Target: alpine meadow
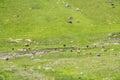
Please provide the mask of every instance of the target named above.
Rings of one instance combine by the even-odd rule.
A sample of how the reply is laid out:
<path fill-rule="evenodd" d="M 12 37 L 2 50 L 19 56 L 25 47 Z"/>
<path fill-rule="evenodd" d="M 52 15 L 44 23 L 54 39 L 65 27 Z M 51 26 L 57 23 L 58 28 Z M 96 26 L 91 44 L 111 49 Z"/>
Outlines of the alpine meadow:
<path fill-rule="evenodd" d="M 120 80 L 120 0 L 0 0 L 0 80 Z"/>

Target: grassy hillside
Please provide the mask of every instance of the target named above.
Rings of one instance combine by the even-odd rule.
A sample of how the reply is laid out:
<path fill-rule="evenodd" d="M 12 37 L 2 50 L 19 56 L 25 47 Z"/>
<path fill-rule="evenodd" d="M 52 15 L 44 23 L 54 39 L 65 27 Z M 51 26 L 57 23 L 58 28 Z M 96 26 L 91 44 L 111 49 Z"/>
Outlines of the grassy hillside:
<path fill-rule="evenodd" d="M 71 3 L 72 3 L 73 6 L 78 7 L 82 10 L 81 11 L 83 14 L 85 16 L 91 20 L 95 23 L 97 24 L 95 25 L 100 24 L 119 24 L 120 22 L 119 23 L 120 15 L 119 16 L 120 11 L 119 13 L 120 7 L 120 1 L 118 0 L 96 0 L 98 1 L 93 0 L 89 1 L 81 0 L 73 1 L 75 0 L 66 0 L 69 1 Z"/>
<path fill-rule="evenodd" d="M 0 80 L 120 80 L 120 0 L 0 0 Z M 17 57 L 13 58 L 2 60 L 6 55 L 13 55 L 15 56 L 14 52 L 17 52 Z M 33 51 L 47 53 L 43 54 L 27 56 L 25 55 L 30 55 Z M 27 48 L 25 48 L 25 44 L 29 44 L 30 50 L 26 51 L 22 50 Z M 22 57 L 18 57 L 21 54 Z M 78 51 L 80 51 L 78 55 Z"/>
<path fill-rule="evenodd" d="M 107 0 L 90 0 L 92 1 L 79 0 L 73 1 L 75 0 L 43 0 L 45 1 L 37 0 L 10 0 L 12 1 L 6 0 L 0 0 L 0 51 L 10 51 L 11 48 L 15 46 L 17 48 L 19 48 L 23 46 L 25 42 L 25 39 L 31 39 L 32 41 L 31 46 L 36 46 L 34 45 L 39 44 L 40 47 L 45 45 L 46 44 L 54 47 L 55 46 L 60 46 L 64 44 L 71 45 L 86 45 L 92 43 L 96 41 L 102 40 L 102 39 L 107 37 L 108 33 L 116 32 L 120 31 L 119 25 L 120 17 L 120 1 L 118 0 L 112 0 L 112 3 L 111 3 Z M 11 42 L 10 39 L 22 39 L 21 41 L 17 43 L 15 42 Z M 68 23 L 67 22 L 67 21 L 69 17 L 73 17 L 72 24 Z M 69 7 L 65 7 L 68 3 Z M 115 8 L 110 4 L 113 4 L 114 4 Z M 70 42 L 72 41 L 73 43 Z"/>

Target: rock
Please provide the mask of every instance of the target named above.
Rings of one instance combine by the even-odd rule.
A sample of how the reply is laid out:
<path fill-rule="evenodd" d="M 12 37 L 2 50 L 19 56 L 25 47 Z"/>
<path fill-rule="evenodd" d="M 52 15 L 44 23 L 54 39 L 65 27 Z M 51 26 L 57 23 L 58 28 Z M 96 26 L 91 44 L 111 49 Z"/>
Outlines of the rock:
<path fill-rule="evenodd" d="M 70 16 L 67 21 L 67 23 L 73 24 L 72 23 L 73 17 L 71 16 Z"/>
<path fill-rule="evenodd" d="M 31 42 L 33 41 L 31 39 L 27 39 L 24 41 Z"/>
<path fill-rule="evenodd" d="M 112 33 L 109 33 L 108 36 L 111 37 L 112 35 Z"/>
<path fill-rule="evenodd" d="M 71 7 L 68 3 L 64 6 L 66 6 L 66 8 L 70 8 Z"/>
<path fill-rule="evenodd" d="M 10 38 L 7 40 L 14 43 L 18 43 L 22 41 L 22 39 L 16 39 Z"/>
<path fill-rule="evenodd" d="M 19 18 L 19 15 L 13 15 L 14 18 Z"/>
<path fill-rule="evenodd" d="M 72 21 L 67 21 L 67 23 L 72 24 Z"/>
<path fill-rule="evenodd" d="M 76 8 L 76 11 L 80 11 L 80 8 Z"/>
<path fill-rule="evenodd" d="M 73 41 L 69 41 L 72 43 L 73 43 Z"/>
<path fill-rule="evenodd" d="M 73 20 L 73 17 L 71 16 L 67 19 L 69 20 Z"/>

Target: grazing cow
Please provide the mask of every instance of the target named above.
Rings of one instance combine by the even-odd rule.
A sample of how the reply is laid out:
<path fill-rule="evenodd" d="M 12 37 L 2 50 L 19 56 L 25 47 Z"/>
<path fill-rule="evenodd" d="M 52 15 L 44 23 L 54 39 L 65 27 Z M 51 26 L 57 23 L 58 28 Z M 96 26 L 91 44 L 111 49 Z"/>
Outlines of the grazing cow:
<path fill-rule="evenodd" d="M 64 47 L 66 47 L 66 44 L 63 44 Z"/>
<path fill-rule="evenodd" d="M 60 49 L 60 52 L 65 52 L 65 50 L 64 49 Z"/>
<path fill-rule="evenodd" d="M 36 52 L 32 52 L 32 55 L 35 56 Z"/>
<path fill-rule="evenodd" d="M 42 53 L 50 53 L 50 50 L 46 50 Z"/>
<path fill-rule="evenodd" d="M 29 43 L 28 45 L 26 42 L 25 47 L 29 47 Z"/>
<path fill-rule="evenodd" d="M 25 47 L 27 48 L 23 48 L 23 51 L 30 51 L 30 47 Z"/>
<path fill-rule="evenodd" d="M 96 48 L 97 46 L 95 43 L 94 47 Z"/>
<path fill-rule="evenodd" d="M 8 57 L 4 59 L 7 61 L 10 59 Z"/>
<path fill-rule="evenodd" d="M 79 47 L 77 50 L 77 54 L 80 54 L 80 50 L 81 51 Z"/>
<path fill-rule="evenodd" d="M 78 47 L 74 45 L 75 46 L 71 46 L 72 49 L 76 49 Z"/>
<path fill-rule="evenodd" d="M 23 51 L 26 51 L 26 48 L 23 48 Z"/>
<path fill-rule="evenodd" d="M 115 8 L 115 4 L 113 3 L 111 3 L 112 8 Z"/>
<path fill-rule="evenodd" d="M 100 57 L 101 55 L 100 54 L 96 54 L 96 56 Z"/>
<path fill-rule="evenodd" d="M 113 0 L 112 0 L 107 1 L 111 4 L 112 8 L 115 8 L 115 3 L 114 5 Z"/>
<path fill-rule="evenodd" d="M 70 51 L 71 52 L 73 52 L 72 48 Z"/>
<path fill-rule="evenodd" d="M 108 50 L 106 50 L 104 45 L 101 46 L 102 49 L 101 50 L 102 52 L 106 52 Z"/>
<path fill-rule="evenodd" d="M 86 48 L 89 48 L 89 45 L 87 45 Z"/>
<path fill-rule="evenodd" d="M 107 50 L 103 48 L 101 50 L 102 52 L 106 52 Z"/>
<path fill-rule="evenodd" d="M 18 54 L 14 53 L 12 55 L 15 59 L 17 55 Z"/>
<path fill-rule="evenodd" d="M 12 51 L 14 51 L 14 48 L 12 48 Z"/>
<path fill-rule="evenodd" d="M 57 48 L 53 49 L 56 51 L 57 51 Z"/>
<path fill-rule="evenodd" d="M 102 44 L 101 48 L 105 48 L 104 44 L 103 46 Z"/>
<path fill-rule="evenodd" d="M 30 49 L 30 47 L 26 48 L 27 51 L 31 50 Z"/>

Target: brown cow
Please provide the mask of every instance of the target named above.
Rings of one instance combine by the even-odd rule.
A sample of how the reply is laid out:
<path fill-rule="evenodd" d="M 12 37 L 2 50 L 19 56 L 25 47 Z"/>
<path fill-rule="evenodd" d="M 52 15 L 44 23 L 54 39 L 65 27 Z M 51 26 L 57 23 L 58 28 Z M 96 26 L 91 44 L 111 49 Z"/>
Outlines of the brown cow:
<path fill-rule="evenodd" d="M 77 50 L 77 54 L 80 54 L 81 51 L 79 47 Z"/>

